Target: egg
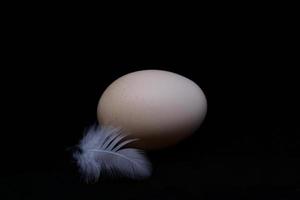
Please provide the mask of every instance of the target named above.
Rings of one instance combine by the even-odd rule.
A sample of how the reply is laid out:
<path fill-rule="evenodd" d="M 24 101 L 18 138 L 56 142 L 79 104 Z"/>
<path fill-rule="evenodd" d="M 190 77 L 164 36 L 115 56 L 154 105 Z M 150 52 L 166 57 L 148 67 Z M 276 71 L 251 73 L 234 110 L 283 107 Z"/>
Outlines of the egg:
<path fill-rule="evenodd" d="M 136 147 L 148 150 L 159 149 L 174 145 L 189 136 L 198 129 L 205 117 L 207 112 L 207 100 L 202 90 L 196 83 L 185 77 L 172 72 L 160 70 L 143 70 L 130 73 L 123 76 L 114 81 L 103 93 L 99 101 L 97 109 L 97 116 L 100 125 L 118 127 L 125 131 L 131 137 L 140 139 L 133 144 Z"/>

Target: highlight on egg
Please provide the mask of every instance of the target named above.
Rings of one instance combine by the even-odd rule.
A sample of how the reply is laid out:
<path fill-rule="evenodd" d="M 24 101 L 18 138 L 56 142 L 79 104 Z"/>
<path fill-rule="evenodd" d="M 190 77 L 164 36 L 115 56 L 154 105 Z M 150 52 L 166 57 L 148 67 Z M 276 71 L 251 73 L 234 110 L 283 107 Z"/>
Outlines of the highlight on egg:
<path fill-rule="evenodd" d="M 78 145 L 80 150 L 74 153 L 74 157 L 79 167 L 82 174 L 87 181 L 96 181 L 103 174 L 111 174 L 113 170 L 120 175 L 135 179 L 148 177 L 151 173 L 151 165 L 141 150 L 155 150 L 165 148 L 176 144 L 189 136 L 197 130 L 205 118 L 207 111 L 207 100 L 201 88 L 193 81 L 183 76 L 172 72 L 160 70 L 143 70 L 130 73 L 123 76 L 114 81 L 103 93 L 99 101 L 97 109 L 98 127 L 89 130 Z"/>

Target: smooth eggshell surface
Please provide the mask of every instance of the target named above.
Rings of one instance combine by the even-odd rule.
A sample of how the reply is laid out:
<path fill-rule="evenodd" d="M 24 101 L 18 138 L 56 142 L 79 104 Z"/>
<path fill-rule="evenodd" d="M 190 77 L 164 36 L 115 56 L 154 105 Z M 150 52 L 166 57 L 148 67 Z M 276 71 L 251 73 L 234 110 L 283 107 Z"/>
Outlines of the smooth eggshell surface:
<path fill-rule="evenodd" d="M 201 124 L 205 117 L 207 110 L 207 101 L 202 89 L 192 81 L 180 75 L 171 72 L 159 70 L 144 70 L 127 74 L 114 81 L 104 92 L 100 99 L 97 110 L 97 114 L 100 125 L 107 125 L 119 127 L 126 131 L 129 135 L 140 139 L 134 146 L 145 149 L 158 149 L 173 145 L 192 134 Z"/>

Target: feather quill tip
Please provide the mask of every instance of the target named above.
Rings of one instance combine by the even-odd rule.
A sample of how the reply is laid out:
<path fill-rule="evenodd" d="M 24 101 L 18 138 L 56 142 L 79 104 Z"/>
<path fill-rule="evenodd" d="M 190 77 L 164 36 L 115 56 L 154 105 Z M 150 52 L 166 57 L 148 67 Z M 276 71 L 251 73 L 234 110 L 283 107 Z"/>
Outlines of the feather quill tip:
<path fill-rule="evenodd" d="M 125 147 L 128 144 L 138 139 L 126 139 L 126 135 L 122 133 L 122 130 L 118 128 L 102 126 L 102 127 L 96 125 L 89 128 L 79 143 L 77 151 L 73 152 L 73 156 L 79 168 L 79 171 L 83 178 L 87 182 L 96 182 L 102 175 L 115 176 L 121 176 L 133 179 L 144 179 L 151 176 L 152 166 L 142 150 Z"/>

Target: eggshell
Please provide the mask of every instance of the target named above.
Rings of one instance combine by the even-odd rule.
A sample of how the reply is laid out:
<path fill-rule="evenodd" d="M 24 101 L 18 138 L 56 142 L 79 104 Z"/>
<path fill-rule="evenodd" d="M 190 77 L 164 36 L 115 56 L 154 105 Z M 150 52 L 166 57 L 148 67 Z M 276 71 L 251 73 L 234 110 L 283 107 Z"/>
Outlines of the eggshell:
<path fill-rule="evenodd" d="M 172 72 L 157 70 L 144 70 L 127 74 L 114 81 L 104 92 L 100 99 L 97 110 L 97 115 L 100 125 L 108 125 L 122 128 L 125 131 L 131 136 L 141 139 L 134 146 L 145 149 L 158 149 L 173 145 L 192 134 L 201 124 L 204 119 L 207 112 L 207 101 L 203 92 L 197 84 L 190 80 L 182 76 Z"/>

